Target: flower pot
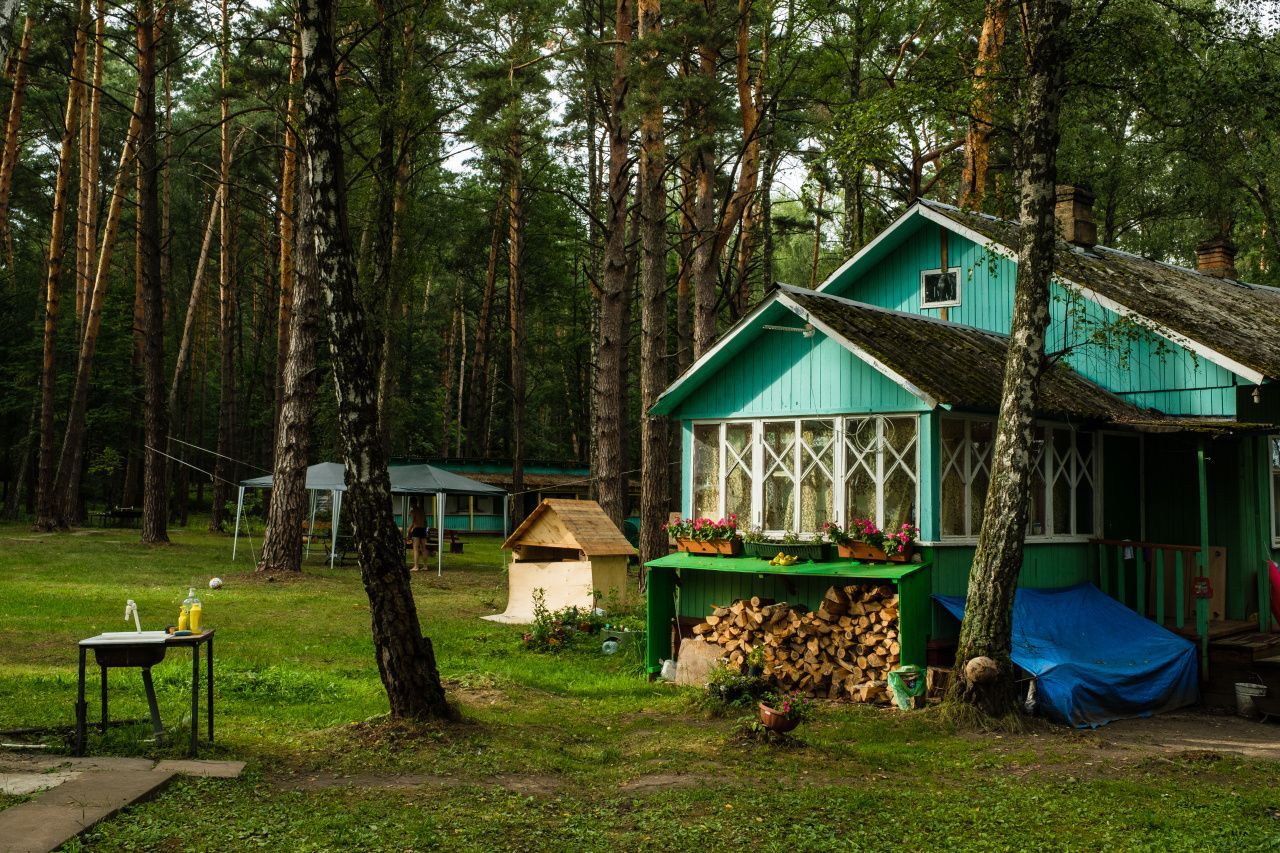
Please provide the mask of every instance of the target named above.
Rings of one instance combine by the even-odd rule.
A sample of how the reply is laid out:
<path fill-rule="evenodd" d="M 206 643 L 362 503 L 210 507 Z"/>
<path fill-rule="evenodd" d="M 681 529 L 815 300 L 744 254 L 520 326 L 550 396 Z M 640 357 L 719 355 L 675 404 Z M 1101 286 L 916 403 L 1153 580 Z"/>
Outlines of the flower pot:
<path fill-rule="evenodd" d="M 770 542 L 752 542 L 744 543 L 743 550 L 746 555 L 767 560 L 771 560 L 779 554 L 783 553 L 797 557 L 800 561 L 810 560 L 816 562 L 823 562 L 830 559 L 830 548 L 828 543 L 811 541 L 789 544 Z"/>
<path fill-rule="evenodd" d="M 885 551 L 877 547 L 861 542 L 851 542 L 838 545 L 838 551 L 841 558 L 869 561 L 884 561 L 902 563 L 909 562 L 914 549 L 913 545 L 906 546 L 901 554 L 887 555 Z"/>
<path fill-rule="evenodd" d="M 742 555 L 743 543 L 740 538 L 728 539 L 696 540 L 684 538 L 678 538 L 677 543 L 679 550 L 692 554 L 738 556 Z"/>
<path fill-rule="evenodd" d="M 790 732 L 799 725 L 800 720 L 795 717 L 789 717 L 762 702 L 759 706 L 759 718 L 762 725 L 766 728 L 778 733 Z"/>

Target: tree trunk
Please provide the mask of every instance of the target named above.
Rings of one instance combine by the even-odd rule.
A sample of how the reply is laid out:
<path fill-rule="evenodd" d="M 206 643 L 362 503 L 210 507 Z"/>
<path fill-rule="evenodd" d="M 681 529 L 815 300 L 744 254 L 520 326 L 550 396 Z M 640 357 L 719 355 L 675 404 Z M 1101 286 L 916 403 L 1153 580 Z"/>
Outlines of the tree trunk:
<path fill-rule="evenodd" d="M 524 219 L 523 200 L 522 143 L 518 130 L 509 141 L 508 152 L 510 174 L 508 182 L 508 322 L 510 341 L 511 403 L 511 433 L 510 448 L 512 463 L 512 507 L 509 519 L 514 526 L 522 520 L 524 480 L 524 428 L 526 397 L 525 350 L 525 326 L 523 312 Z"/>
<path fill-rule="evenodd" d="M 21 5 L 20 0 L 0 0 L 0 68 L 5 66 L 14 43 L 14 24 Z"/>
<path fill-rule="evenodd" d="M 86 60 L 88 0 L 81 0 L 77 22 L 71 74 L 53 198 L 51 234 L 46 263 L 44 333 L 41 378 L 41 406 L 36 529 L 53 530 L 58 524 L 58 508 L 54 485 L 54 430 L 56 374 L 55 356 L 56 334 L 59 306 L 59 280 L 62 266 L 65 212 L 70 180 L 73 151 L 78 129 L 78 120 Z"/>
<path fill-rule="evenodd" d="M 992 114 L 994 95 L 991 78 L 999 72 L 999 58 L 1005 41 L 1008 10 L 1007 0 L 987 0 L 973 75 L 973 98 L 970 119 L 965 146 L 965 158 L 960 197 L 960 206 L 972 210 L 981 210 L 986 188 L 992 126 Z"/>
<path fill-rule="evenodd" d="M 374 80 L 378 105 L 378 145 L 375 161 L 374 238 L 372 292 L 382 297 L 380 316 L 381 341 L 378 382 L 378 415 L 381 434 L 386 451 L 390 455 L 391 441 L 392 353 L 395 341 L 394 310 L 397 299 L 395 269 L 395 224 L 397 177 L 397 96 L 395 84 L 396 27 L 382 0 L 375 0 L 379 23 L 379 42 Z M 443 407 L 443 422 L 449 423 L 449 405 Z M 453 367 L 450 361 L 447 370 L 452 371 Z"/>
<path fill-rule="evenodd" d="M 640 351 L 641 416 L 641 450 L 640 565 L 668 553 L 668 539 L 662 527 L 669 507 L 668 462 L 669 435 L 666 418 L 648 413 L 668 383 L 667 335 L 668 313 L 666 290 L 666 203 L 663 179 L 666 157 L 663 132 L 662 57 L 657 43 L 661 37 L 661 0 L 639 0 L 639 34 L 644 50 L 642 61 L 650 90 L 641 123 L 638 189 L 641 225 L 641 332 Z"/>
<path fill-rule="evenodd" d="M 476 352 L 471 364 L 471 373 L 467 386 L 467 411 L 465 421 L 467 429 L 464 433 L 464 455 L 482 455 L 486 448 L 482 437 L 485 433 L 486 407 L 488 388 L 487 378 L 492 357 L 493 337 L 492 330 L 498 268 L 498 261 L 504 223 L 504 214 L 508 206 L 506 202 L 506 186 L 500 188 L 499 201 L 495 209 L 486 271 L 485 288 L 476 327 L 475 342 Z"/>
<path fill-rule="evenodd" d="M 389 474 L 378 429 L 373 344 L 357 294 L 357 274 L 348 231 L 344 169 L 335 74 L 337 62 L 334 40 L 335 0 L 302 0 L 298 3 L 304 67 L 302 141 L 306 156 L 305 178 L 309 203 L 303 229 L 315 248 L 318 284 L 330 317 L 330 345 L 338 408 L 337 425 L 345 457 L 348 504 L 361 573 L 370 604 L 375 655 L 393 716 L 426 719 L 451 717 L 437 669 L 431 643 L 421 632 L 400 536 L 392 517 Z"/>
<path fill-rule="evenodd" d="M 694 210 L 696 203 L 696 187 L 692 156 L 686 154 L 679 157 L 678 164 L 680 180 L 679 237 L 677 247 L 679 258 L 676 291 L 676 327 L 677 335 L 676 358 L 676 374 L 683 373 L 693 362 L 692 282 L 696 236 Z M 691 110 L 686 107 L 686 115 L 691 114 Z"/>
<path fill-rule="evenodd" d="M 285 374 L 288 355 L 291 348 L 292 311 L 295 299 L 295 265 L 294 261 L 297 181 L 297 102 L 293 94 L 301 74 L 301 47 L 296 34 L 292 46 L 289 78 L 290 92 L 286 110 L 282 174 L 280 188 L 280 243 L 279 276 L 280 290 L 277 332 L 277 359 L 275 377 L 275 390 L 277 432 L 284 427 L 280 423 L 287 395 Z M 281 446 L 277 438 L 276 447 Z"/>
<path fill-rule="evenodd" d="M 290 271 L 293 282 L 293 309 L 290 316 L 280 411 L 276 432 L 273 469 L 273 485 L 258 571 L 301 571 L 303 525 L 306 521 L 309 502 L 305 481 L 310 443 L 310 426 L 318 387 L 317 350 L 323 319 L 320 308 L 313 249 L 304 231 L 298 231 L 296 249 L 288 253 L 291 261 L 296 260 L 296 269 Z M 309 205 L 304 186 L 298 193 L 296 211 L 299 223 L 305 219 Z"/>
<path fill-rule="evenodd" d="M 0 157 L 0 236 L 4 240 L 7 252 L 8 267 L 12 273 L 13 255 L 8 220 L 10 196 L 18 151 L 19 135 L 29 76 L 28 56 L 33 39 L 32 21 L 29 16 L 25 22 L 23 34 L 17 57 L 11 101 L 8 113 L 3 151 Z"/>
<path fill-rule="evenodd" d="M 597 365 L 593 384 L 595 425 L 592 472 L 596 482 L 598 501 L 605 513 L 620 530 L 623 526 L 622 433 L 624 419 L 621 404 L 622 367 L 625 357 L 625 294 L 629 286 L 627 240 L 628 191 L 630 183 L 629 128 L 624 116 L 629 86 L 627 62 L 632 32 L 632 0 L 617 0 L 613 77 L 610 105 L 605 117 L 609 148 L 609 164 L 604 255 L 598 290 Z"/>
<path fill-rule="evenodd" d="M 1065 86 L 1066 41 L 1063 32 L 1071 7 L 1069 0 L 1028 0 L 1026 22 L 1029 65 L 1022 102 L 1025 116 L 1019 153 L 1022 241 L 1019 249 L 1013 313 L 993 460 L 979 540 L 969 576 L 967 598 L 949 700 L 975 706 L 990 716 L 1002 716 L 1016 711 L 1015 669 L 1010 659 L 1013 599 L 1022 562 L 1029 506 L 1036 392 L 1045 361 L 1045 339 L 1050 307 L 1050 281 L 1054 268 L 1056 159 L 1059 137 L 1059 119 Z M 976 657 L 988 657 L 998 666 L 995 679 L 969 679 L 965 665 Z"/>
<path fill-rule="evenodd" d="M 758 214 L 758 198 L 763 106 L 763 85 L 768 59 L 768 30 L 773 4 L 766 5 L 760 64 L 753 80 L 750 71 L 750 23 L 754 0 L 739 0 L 739 12 L 735 53 L 735 76 L 743 133 L 743 154 L 736 188 L 721 226 L 719 242 L 721 247 L 726 245 L 737 223 L 742 222 L 737 255 L 736 287 L 733 294 L 734 317 L 745 315 L 750 296 L 749 272 L 755 248 L 755 231 Z"/>
<path fill-rule="evenodd" d="M 710 100 L 716 79 L 719 54 L 711 42 L 715 35 L 709 29 L 698 48 L 699 69 L 706 91 L 695 107 L 695 125 L 699 136 L 693 152 L 692 166 L 695 189 L 695 199 L 692 217 L 694 238 L 692 279 L 693 301 L 693 360 L 699 358 L 712 344 L 716 338 L 717 289 L 719 273 L 716 250 L 720 235 L 716 226 L 716 155 L 714 141 L 716 129 L 712 104 Z M 714 16 L 715 0 L 705 2 L 708 16 Z"/>
<path fill-rule="evenodd" d="M 230 27 L 228 1 L 221 0 L 222 22 L 221 49 L 221 82 L 224 94 L 221 101 L 219 197 L 220 246 L 219 280 L 221 353 L 220 392 L 213 491 L 213 503 L 209 524 L 209 531 L 223 531 L 225 523 L 227 503 L 231 498 L 235 467 L 232 459 L 236 422 L 235 334 L 237 322 L 237 296 L 233 268 L 233 223 L 230 210 L 230 175 L 232 159 L 230 121 L 229 78 Z"/>
<path fill-rule="evenodd" d="M 138 144 L 139 195 L 138 200 L 139 242 L 142 252 L 138 262 L 142 273 L 145 347 L 144 356 L 144 429 L 147 446 L 145 453 L 143 510 L 141 540 L 148 544 L 167 543 L 168 503 L 166 452 L 167 448 L 168 414 L 164 377 L 164 284 L 160 276 L 159 185 L 155 83 L 155 37 L 159 29 L 151 0 L 139 0 L 137 29 L 139 93 L 142 108 Z"/>
<path fill-rule="evenodd" d="M 220 202 L 221 186 L 212 198 L 195 270 L 181 337 L 175 363 L 174 372 L 168 398 L 170 412 L 175 411 L 176 401 L 181 378 L 190 355 L 197 317 L 202 315 L 201 311 L 204 279 L 214 231 L 221 205 Z"/>
<path fill-rule="evenodd" d="M 96 257 L 96 270 L 88 290 L 85 321 L 80 347 L 66 428 L 55 480 L 55 491 L 61 510 L 59 522 L 62 526 L 74 522 L 79 500 L 80 475 L 85 439 L 85 430 L 90 381 L 113 254 L 130 169 L 133 164 L 142 128 L 141 117 L 144 107 L 143 82 L 140 78 L 131 118 L 127 129 L 107 214 L 101 249 L 89 254 Z"/>

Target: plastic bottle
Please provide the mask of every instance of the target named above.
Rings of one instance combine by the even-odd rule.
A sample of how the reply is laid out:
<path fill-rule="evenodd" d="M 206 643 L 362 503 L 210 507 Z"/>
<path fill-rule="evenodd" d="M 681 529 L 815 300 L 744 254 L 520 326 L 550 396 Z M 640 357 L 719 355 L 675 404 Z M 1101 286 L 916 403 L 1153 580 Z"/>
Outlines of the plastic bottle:
<path fill-rule="evenodd" d="M 184 631 L 189 629 L 190 607 L 191 595 L 187 599 L 182 602 L 180 609 L 180 613 L 177 626 L 177 631 Z"/>
<path fill-rule="evenodd" d="M 189 588 L 189 596 L 186 603 L 189 610 L 189 626 L 191 631 L 196 634 L 201 633 L 202 609 L 201 601 L 195 595 L 194 588 Z"/>

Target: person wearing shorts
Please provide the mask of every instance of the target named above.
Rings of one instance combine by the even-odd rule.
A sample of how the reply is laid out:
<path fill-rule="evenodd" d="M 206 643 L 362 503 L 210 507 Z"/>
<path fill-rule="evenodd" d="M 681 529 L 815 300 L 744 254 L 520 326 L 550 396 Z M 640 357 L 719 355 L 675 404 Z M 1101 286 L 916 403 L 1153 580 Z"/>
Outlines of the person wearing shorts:
<path fill-rule="evenodd" d="M 425 544 L 427 533 L 425 522 L 425 515 L 422 500 L 419 496 L 411 499 L 410 510 L 410 529 L 409 534 L 413 547 L 413 564 L 411 571 L 420 571 L 420 562 L 425 561 Z"/>

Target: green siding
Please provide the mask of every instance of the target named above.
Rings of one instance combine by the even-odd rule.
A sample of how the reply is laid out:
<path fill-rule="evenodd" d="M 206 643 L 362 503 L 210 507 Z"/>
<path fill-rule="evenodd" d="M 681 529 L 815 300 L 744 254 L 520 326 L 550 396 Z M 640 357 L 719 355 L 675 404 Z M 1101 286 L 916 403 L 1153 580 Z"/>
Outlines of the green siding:
<path fill-rule="evenodd" d="M 914 229 L 891 254 L 861 271 L 850 269 L 823 288 L 824 292 L 887 308 L 941 318 L 942 309 L 921 309 L 921 271 L 941 268 L 941 228 L 920 218 L 902 226 Z M 949 234 L 947 239 L 948 251 L 948 267 L 961 267 L 961 305 L 947 309 L 949 321 L 1005 333 L 1009 330 L 1016 266 L 1013 262 L 955 234 Z"/>
<path fill-rule="evenodd" d="M 1236 410 L 1236 378 L 1231 372 L 1147 330 L 1128 324 L 1116 327 L 1117 315 L 1090 300 L 1070 299 L 1062 288 L 1055 286 L 1047 346 L 1050 351 L 1068 351 L 1067 360 L 1080 374 L 1142 408 L 1155 408 L 1171 414 L 1233 416 Z"/>
<path fill-rule="evenodd" d="M 1029 544 L 1025 547 L 1023 567 L 1019 579 L 1019 586 L 1033 588 L 1048 588 L 1068 586 L 1096 580 L 1096 559 L 1093 546 L 1083 543 L 1068 543 Z M 975 550 L 975 546 L 940 546 L 931 549 L 933 565 L 933 593 L 944 595 L 964 595 L 967 591 L 967 582 Z M 954 637 L 958 633 L 959 623 L 939 606 L 934 606 L 933 637 Z"/>
<path fill-rule="evenodd" d="M 848 413 L 921 411 L 925 408 L 920 400 L 856 357 L 839 343 L 819 333 L 807 338 L 800 333 L 760 329 L 751 347 L 706 376 L 699 389 L 677 407 L 675 416 L 682 419 L 716 419 L 738 417 L 800 416 Z M 799 328 L 802 324 L 793 316 L 789 326 Z"/>
<path fill-rule="evenodd" d="M 1117 315 L 1090 300 L 1070 299 L 1066 289 L 1054 286 L 1048 349 L 1068 352 L 1067 360 L 1084 376 L 1142 407 L 1153 407 L 1172 414 L 1234 416 L 1237 381 L 1232 373 L 1150 332 L 1136 328 L 1132 337 L 1108 331 L 1109 344 L 1094 340 L 1098 331 L 1115 329 Z M 920 272 L 940 268 L 940 226 L 919 219 L 903 226 L 912 230 L 893 251 L 872 264 L 842 272 L 823 291 L 891 309 L 939 317 L 943 309 L 921 309 Z M 961 267 L 961 305 L 947 309 L 948 320 L 1002 333 L 1009 331 L 1017 264 L 956 234 L 948 235 L 948 265 Z"/>

